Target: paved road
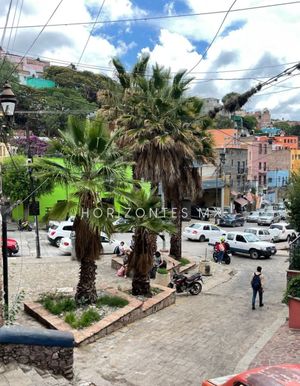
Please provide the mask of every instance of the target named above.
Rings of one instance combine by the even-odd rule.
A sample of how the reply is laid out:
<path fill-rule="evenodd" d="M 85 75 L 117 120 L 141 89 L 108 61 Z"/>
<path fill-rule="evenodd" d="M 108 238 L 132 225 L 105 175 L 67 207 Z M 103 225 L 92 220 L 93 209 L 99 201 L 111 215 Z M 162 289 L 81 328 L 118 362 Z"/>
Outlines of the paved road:
<path fill-rule="evenodd" d="M 286 256 L 276 255 L 270 259 L 259 261 L 263 267 L 267 282 L 265 297 L 265 307 L 252 311 L 250 305 L 251 291 L 249 282 L 251 274 L 259 262 L 243 257 L 234 256 L 231 265 L 236 274 L 228 282 L 206 291 L 195 297 L 183 295 L 179 295 L 175 305 L 127 327 L 90 345 L 75 350 L 75 371 L 77 375 L 75 384 L 79 385 L 81 381 L 92 381 L 98 386 L 123 385 L 139 386 L 199 385 L 200 381 L 206 378 L 232 373 L 241 359 L 255 344 L 281 314 L 288 311 L 280 302 L 285 285 Z M 57 249 L 47 245 L 45 232 L 42 236 L 43 259 L 34 259 L 34 233 L 22 233 L 22 240 L 16 235 L 21 245 L 22 256 L 9 259 L 10 281 L 10 293 L 12 297 L 20 287 L 25 289 L 27 299 L 35 299 L 39 293 L 62 287 L 73 287 L 77 284 L 78 272 L 78 265 L 67 256 L 59 256 Z M 98 265 L 97 283 L 107 282 L 123 286 L 130 285 L 130 281 L 116 277 L 110 268 L 110 259 L 104 256 Z M 206 244 L 183 241 L 183 249 L 191 256 L 200 256 L 203 252 L 197 253 Z M 22 313 L 17 322 L 34 326 L 37 323 Z M 130 234 L 120 236 L 125 240 L 130 238 Z"/>

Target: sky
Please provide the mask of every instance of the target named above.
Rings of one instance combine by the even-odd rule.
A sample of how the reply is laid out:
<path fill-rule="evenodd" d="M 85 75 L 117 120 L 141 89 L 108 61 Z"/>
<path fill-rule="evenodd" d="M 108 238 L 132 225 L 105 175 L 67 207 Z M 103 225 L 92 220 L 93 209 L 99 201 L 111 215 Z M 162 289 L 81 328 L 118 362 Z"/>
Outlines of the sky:
<path fill-rule="evenodd" d="M 29 51 L 27 56 L 50 58 L 52 64 L 66 65 L 74 63 L 80 71 L 86 69 L 114 76 L 111 58 L 118 56 L 129 71 L 142 53 L 150 53 L 150 64 L 158 63 L 171 68 L 172 73 L 182 69 L 193 70 L 188 74 L 194 78 L 189 92 L 200 97 L 211 97 L 220 99 L 229 92 L 241 93 L 292 66 L 300 60 L 298 51 L 300 31 L 300 0 L 288 5 L 286 0 L 186 0 L 92 0 L 0 0 L 0 36 L 4 49 L 17 54 L 25 54 L 57 6 L 58 7 L 48 24 L 65 24 L 57 27 L 49 26 L 45 28 Z M 249 112 L 269 108 L 273 118 L 300 120 L 300 70 L 285 78 L 281 79 L 271 87 L 263 89 L 253 97 L 243 108 Z M 3 31 L 10 2 L 12 3 L 8 26 L 24 26 L 30 26 L 29 28 L 7 29 L 3 38 Z M 227 10 L 232 7 L 215 41 L 205 53 L 218 30 Z M 187 15 L 194 13 L 212 13 L 193 16 L 162 18 L 147 21 L 150 17 Z M 271 5 L 285 3 L 284 5 L 248 10 L 233 11 L 242 8 Z M 73 22 L 92 23 L 72 26 L 66 25 Z M 92 26 L 99 13 L 98 21 L 105 22 Z M 143 19 L 139 21 L 131 19 Z"/>

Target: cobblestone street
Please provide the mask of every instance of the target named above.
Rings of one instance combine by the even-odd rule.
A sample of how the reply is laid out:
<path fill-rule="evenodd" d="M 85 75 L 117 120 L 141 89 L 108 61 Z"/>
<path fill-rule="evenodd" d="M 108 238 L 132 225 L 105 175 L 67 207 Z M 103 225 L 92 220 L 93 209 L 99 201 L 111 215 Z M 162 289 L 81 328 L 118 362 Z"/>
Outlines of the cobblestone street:
<path fill-rule="evenodd" d="M 111 385 L 159 386 L 164 385 L 199 385 L 203 379 L 233 373 L 240 363 L 240 367 L 251 365 L 246 354 L 255 347 L 257 354 L 262 347 L 256 347 L 257 342 L 263 337 L 277 320 L 282 321 L 287 314 L 287 307 L 280 303 L 285 285 L 285 274 L 287 255 L 278 254 L 271 259 L 260 261 L 266 277 L 265 307 L 252 311 L 250 305 L 251 292 L 250 283 L 250 276 L 259 262 L 243 257 L 234 256 L 230 267 L 234 272 L 233 276 L 224 275 L 224 271 L 228 268 L 214 265 L 216 271 L 214 276 L 205 280 L 203 292 L 198 296 L 177 295 L 176 304 L 116 332 L 92 344 L 75 349 L 75 385 L 80 385 L 85 381 L 94 382 L 96 386 Z M 9 259 L 10 293 L 12 299 L 19 289 L 24 288 L 27 299 L 36 299 L 39 293 L 63 287 L 73 287 L 77 284 L 78 264 L 67 256 L 60 256 L 57 249 L 48 245 L 44 233 L 42 244 L 42 259 L 35 259 L 34 234 L 27 235 L 28 243 L 23 235 L 22 249 L 28 248 L 31 256 L 19 256 Z M 112 284 L 125 288 L 130 286 L 130 279 L 117 278 L 110 267 L 110 256 L 104 256 L 98 263 L 98 283 Z M 36 322 L 22 312 L 19 317 L 18 323 L 34 326 L 39 326 Z M 205 248 L 199 243 L 188 243 L 192 248 Z M 130 234 L 123 237 L 131 238 Z"/>

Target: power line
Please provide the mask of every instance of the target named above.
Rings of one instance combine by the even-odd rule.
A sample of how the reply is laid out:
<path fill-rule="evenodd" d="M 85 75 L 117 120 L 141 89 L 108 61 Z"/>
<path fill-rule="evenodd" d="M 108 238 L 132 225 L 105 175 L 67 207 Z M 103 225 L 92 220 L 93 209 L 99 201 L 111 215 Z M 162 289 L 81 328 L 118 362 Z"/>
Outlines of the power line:
<path fill-rule="evenodd" d="M 13 51 L 13 47 L 14 48 L 17 35 L 18 31 L 18 28 L 20 21 L 21 16 L 23 8 L 24 0 L 21 0 L 21 4 L 18 17 L 17 24 L 16 28 L 13 42 L 11 50 L 12 49 Z"/>
<path fill-rule="evenodd" d="M 232 8 L 235 4 L 237 0 L 234 0 L 226 13 L 214 36 L 212 40 L 205 50 L 201 57 L 197 62 L 191 69 L 186 72 L 186 74 L 188 74 L 192 71 L 200 64 L 215 41 L 226 19 Z"/>
<path fill-rule="evenodd" d="M 81 54 L 78 61 L 77 65 L 80 64 L 82 58 L 86 49 L 92 34 L 94 30 L 99 17 L 102 11 L 103 7 L 105 3 L 105 0 L 103 0 L 98 12 L 98 13 L 92 28 L 87 39 Z"/>
<path fill-rule="evenodd" d="M 133 18 L 121 19 L 109 20 L 97 21 L 96 25 L 97 24 L 121 23 L 145 21 L 167 19 L 182 18 L 200 16 L 220 14 L 226 13 L 228 10 L 221 10 L 217 11 L 213 11 L 194 13 L 171 15 L 151 16 L 147 17 Z M 230 11 L 233 12 L 241 12 L 274 7 L 281 6 L 299 4 L 300 1 L 292 1 L 290 2 L 280 3 L 258 6 L 242 8 L 238 8 Z M 78 22 L 60 23 L 50 24 L 46 26 L 48 27 L 74 26 L 83 25 L 92 25 L 96 22 L 92 21 L 86 21 L 84 22 Z M 38 28 L 44 26 L 40 24 L 33 25 L 23 25 L 18 27 L 22 29 L 33 28 Z M 0 27 L 0 30 L 4 28 L 5 27 Z M 7 27 L 10 29 L 15 27 Z"/>
<path fill-rule="evenodd" d="M 3 45 L 6 33 L 9 18 L 12 4 L 13 0 L 10 0 L 8 11 L 6 17 L 5 26 L 0 28 L 1 29 L 3 29 L 2 37 L 1 40 L 0 47 L 3 47 Z"/>
<path fill-rule="evenodd" d="M 63 1 L 64 0 L 60 0 L 59 2 L 42 28 L 38 34 L 35 38 L 32 43 L 26 51 L 25 53 L 20 60 L 12 70 L 10 74 L 9 73 L 8 81 L 12 75 L 18 67 L 21 64 L 25 57 L 34 45 L 52 18 L 60 6 Z"/>

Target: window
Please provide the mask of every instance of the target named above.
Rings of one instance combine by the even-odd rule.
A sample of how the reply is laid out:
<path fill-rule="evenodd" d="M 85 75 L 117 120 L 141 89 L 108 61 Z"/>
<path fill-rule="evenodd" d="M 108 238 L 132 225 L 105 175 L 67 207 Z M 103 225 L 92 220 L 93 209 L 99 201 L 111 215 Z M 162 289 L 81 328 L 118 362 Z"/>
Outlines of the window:
<path fill-rule="evenodd" d="M 266 175 L 264 175 L 263 178 L 263 184 L 266 185 Z"/>
<path fill-rule="evenodd" d="M 264 171 L 266 171 L 266 162 L 264 162 Z"/>
<path fill-rule="evenodd" d="M 237 241 L 241 242 L 246 243 L 246 241 L 244 237 L 240 235 L 237 235 L 236 237 L 236 241 Z"/>
<path fill-rule="evenodd" d="M 260 162 L 259 162 L 259 169 L 260 171 L 262 167 L 262 163 Z"/>
<path fill-rule="evenodd" d="M 227 240 L 234 240 L 234 234 L 229 234 L 231 233 L 227 234 Z"/>
<path fill-rule="evenodd" d="M 233 166 L 234 162 L 232 158 L 231 162 L 231 166 Z"/>
<path fill-rule="evenodd" d="M 101 236 L 101 243 L 108 243 L 109 241 L 109 239 L 107 237 Z"/>
<path fill-rule="evenodd" d="M 203 230 L 209 230 L 210 229 L 208 225 L 204 225 L 206 226 L 203 226 Z"/>
<path fill-rule="evenodd" d="M 270 176 L 268 179 L 268 183 L 272 183 L 272 178 Z"/>
<path fill-rule="evenodd" d="M 73 230 L 73 226 L 71 225 L 67 226 L 65 226 L 64 225 L 63 230 L 68 231 L 72 231 Z"/>
<path fill-rule="evenodd" d="M 212 225 L 211 228 L 213 231 L 219 231 L 221 230 L 217 227 Z"/>
<path fill-rule="evenodd" d="M 262 177 L 263 176 L 259 175 L 259 185 L 263 184 L 262 183 Z"/>
<path fill-rule="evenodd" d="M 240 170 L 240 161 L 238 161 L 237 163 L 238 173 Z"/>
<path fill-rule="evenodd" d="M 267 154 L 267 144 L 265 144 L 264 147 L 264 154 Z"/>
<path fill-rule="evenodd" d="M 284 143 L 286 143 L 286 139 L 284 139 Z"/>
<path fill-rule="evenodd" d="M 262 144 L 259 144 L 259 154 L 262 154 Z"/>

